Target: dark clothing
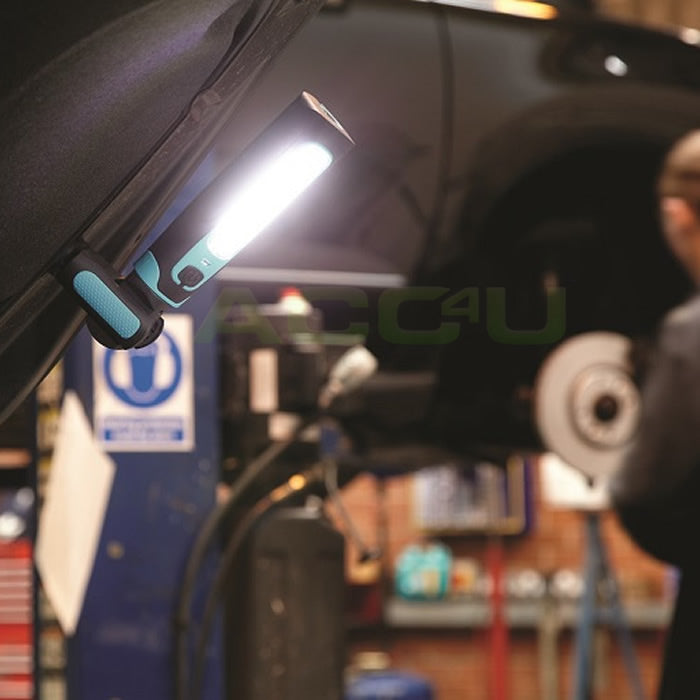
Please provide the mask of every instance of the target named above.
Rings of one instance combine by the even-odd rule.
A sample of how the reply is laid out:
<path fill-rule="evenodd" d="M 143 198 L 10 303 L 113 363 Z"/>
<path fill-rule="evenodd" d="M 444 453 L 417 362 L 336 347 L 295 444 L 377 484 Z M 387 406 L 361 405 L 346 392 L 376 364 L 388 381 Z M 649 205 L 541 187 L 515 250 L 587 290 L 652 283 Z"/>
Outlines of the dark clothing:
<path fill-rule="evenodd" d="M 639 545 L 658 558 L 680 568 L 682 573 L 679 594 L 667 644 L 660 700 L 694 699 L 700 696 L 700 298 L 695 295 L 689 302 L 670 313 L 664 321 L 655 353 L 643 383 L 641 420 L 638 433 L 621 469 L 611 481 L 611 495 L 621 521 Z"/>

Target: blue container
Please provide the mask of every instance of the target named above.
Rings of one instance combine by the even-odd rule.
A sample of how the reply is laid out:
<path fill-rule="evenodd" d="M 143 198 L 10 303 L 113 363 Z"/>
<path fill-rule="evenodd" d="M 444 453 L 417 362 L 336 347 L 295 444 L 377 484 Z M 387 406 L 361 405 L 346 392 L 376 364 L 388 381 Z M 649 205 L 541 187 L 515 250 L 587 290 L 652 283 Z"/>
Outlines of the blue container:
<path fill-rule="evenodd" d="M 449 590 L 450 576 L 452 561 L 450 550 L 442 544 L 433 544 L 426 547 L 412 545 L 405 548 L 398 558 L 395 575 L 395 587 L 397 595 L 403 598 L 411 600 L 427 600 L 444 598 Z"/>
<path fill-rule="evenodd" d="M 346 691 L 345 700 L 435 700 L 434 690 L 429 682 L 422 678 L 411 674 L 395 671 L 386 671 L 384 672 L 374 672 L 361 677 L 350 684 Z"/>

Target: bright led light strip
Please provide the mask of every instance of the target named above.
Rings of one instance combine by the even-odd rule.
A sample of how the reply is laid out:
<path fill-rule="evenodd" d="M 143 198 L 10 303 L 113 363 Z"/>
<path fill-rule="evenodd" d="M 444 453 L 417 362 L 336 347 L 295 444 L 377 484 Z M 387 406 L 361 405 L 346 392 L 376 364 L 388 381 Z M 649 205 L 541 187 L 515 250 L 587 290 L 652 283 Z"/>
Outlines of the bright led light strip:
<path fill-rule="evenodd" d="M 237 194 L 226 208 L 218 223 L 206 237 L 206 244 L 209 251 L 220 260 L 229 261 L 273 221 L 319 177 L 332 163 L 333 157 L 329 150 L 318 143 L 308 142 L 293 146 L 283 153 L 279 158 L 268 164 Z"/>

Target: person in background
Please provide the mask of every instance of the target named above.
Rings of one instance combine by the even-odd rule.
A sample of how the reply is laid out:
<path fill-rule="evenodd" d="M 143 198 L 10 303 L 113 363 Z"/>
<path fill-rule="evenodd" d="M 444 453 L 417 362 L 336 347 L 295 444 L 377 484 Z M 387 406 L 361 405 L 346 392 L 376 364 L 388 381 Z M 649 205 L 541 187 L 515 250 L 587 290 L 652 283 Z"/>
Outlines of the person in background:
<path fill-rule="evenodd" d="M 623 525 L 642 548 L 658 558 L 680 569 L 681 579 L 673 620 L 668 634 L 659 700 L 686 700 L 700 696 L 700 293 L 696 292 L 686 303 L 670 312 L 663 321 L 642 386 L 642 403 L 639 429 L 621 468 L 612 479 L 610 489 L 613 504 Z M 658 185 L 663 232 L 670 249 L 692 278 L 696 288 L 700 286 L 700 130 L 686 135 L 672 148 L 665 161 Z"/>

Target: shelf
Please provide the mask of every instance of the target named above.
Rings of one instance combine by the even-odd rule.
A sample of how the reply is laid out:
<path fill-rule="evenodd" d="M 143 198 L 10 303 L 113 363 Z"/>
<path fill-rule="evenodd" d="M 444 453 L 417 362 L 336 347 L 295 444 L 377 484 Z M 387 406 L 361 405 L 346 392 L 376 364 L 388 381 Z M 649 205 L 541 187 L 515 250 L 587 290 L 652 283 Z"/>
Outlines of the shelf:
<path fill-rule="evenodd" d="M 467 629 L 488 627 L 491 619 L 490 606 L 485 599 L 461 599 L 437 601 L 408 601 L 391 597 L 384 609 L 386 624 L 395 628 Z M 580 606 L 577 602 L 562 601 L 550 603 L 540 600 L 512 600 L 506 603 L 506 621 L 511 628 L 530 629 L 539 627 L 547 614 L 555 615 L 559 626 L 563 628 L 575 628 L 578 622 Z M 631 603 L 625 606 L 626 619 L 631 629 L 654 630 L 664 629 L 670 624 L 673 606 L 668 603 Z M 601 610 L 600 615 L 600 624 L 612 624 L 610 610 Z"/>

